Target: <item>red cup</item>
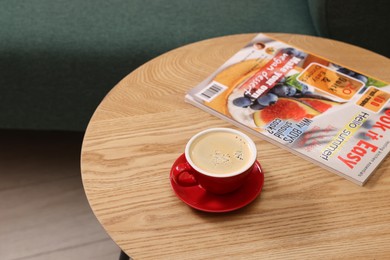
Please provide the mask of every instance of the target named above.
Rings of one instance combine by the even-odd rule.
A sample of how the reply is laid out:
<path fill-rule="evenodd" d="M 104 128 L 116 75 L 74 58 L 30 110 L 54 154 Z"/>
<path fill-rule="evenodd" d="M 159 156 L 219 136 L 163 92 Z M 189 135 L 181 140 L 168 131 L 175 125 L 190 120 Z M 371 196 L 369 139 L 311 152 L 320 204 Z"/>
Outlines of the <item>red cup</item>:
<path fill-rule="evenodd" d="M 173 171 L 173 178 L 176 184 L 183 186 L 190 186 L 199 185 L 208 191 L 217 194 L 225 194 L 237 190 L 245 181 L 253 169 L 257 158 L 257 150 L 255 144 L 248 136 L 241 132 L 230 128 L 211 128 L 198 133 L 189 140 L 186 146 L 185 151 L 186 162 L 176 166 Z M 243 141 L 244 145 L 246 145 L 250 153 L 245 155 L 248 157 L 237 170 L 229 171 L 221 173 L 216 173 L 211 170 L 206 170 L 195 163 L 191 156 L 191 149 L 195 142 L 205 135 L 210 135 L 210 133 L 229 133 L 233 134 Z"/>

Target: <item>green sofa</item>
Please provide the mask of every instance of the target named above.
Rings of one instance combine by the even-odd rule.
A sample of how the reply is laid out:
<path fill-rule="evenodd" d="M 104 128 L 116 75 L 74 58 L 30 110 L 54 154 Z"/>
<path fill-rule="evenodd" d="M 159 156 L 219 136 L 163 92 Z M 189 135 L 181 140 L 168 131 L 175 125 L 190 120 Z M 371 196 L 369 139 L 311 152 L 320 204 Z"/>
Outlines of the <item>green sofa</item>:
<path fill-rule="evenodd" d="M 359 0 L 240 0 L 115 0 L 111 1 L 93 0 L 23 0 L 17 1 L 5 0 L 0 3 L 0 129 L 64 130 L 84 131 L 93 112 L 106 93 L 127 74 L 149 60 L 167 51 L 199 40 L 231 34 L 262 32 L 281 32 L 324 36 L 359 45 L 386 56 L 390 56 L 389 45 L 388 1 L 382 0 L 365 1 Z"/>

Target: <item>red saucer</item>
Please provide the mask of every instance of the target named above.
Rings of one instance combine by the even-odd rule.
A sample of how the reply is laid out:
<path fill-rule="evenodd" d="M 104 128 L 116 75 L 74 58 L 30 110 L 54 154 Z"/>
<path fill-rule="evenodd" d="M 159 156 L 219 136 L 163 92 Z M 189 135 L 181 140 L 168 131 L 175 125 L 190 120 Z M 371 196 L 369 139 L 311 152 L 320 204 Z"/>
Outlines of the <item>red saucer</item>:
<path fill-rule="evenodd" d="M 209 212 L 227 212 L 239 209 L 247 205 L 255 199 L 261 192 L 264 182 L 264 174 L 258 161 L 256 161 L 255 165 L 246 182 L 236 191 L 223 195 L 219 195 L 208 192 L 198 185 L 187 187 L 181 186 L 175 183 L 172 176 L 172 172 L 176 165 L 187 162 L 183 153 L 174 163 L 171 169 L 170 177 L 171 185 L 175 193 L 183 202 L 192 207 L 199 210 Z"/>

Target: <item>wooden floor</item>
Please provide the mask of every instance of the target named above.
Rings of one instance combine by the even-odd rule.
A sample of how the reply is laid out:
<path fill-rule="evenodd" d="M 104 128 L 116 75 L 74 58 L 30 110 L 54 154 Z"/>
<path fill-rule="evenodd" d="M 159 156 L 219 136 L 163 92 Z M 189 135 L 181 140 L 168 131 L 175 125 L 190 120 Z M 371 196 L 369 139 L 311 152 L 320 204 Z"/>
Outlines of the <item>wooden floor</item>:
<path fill-rule="evenodd" d="M 105 260 L 118 259 L 120 250 L 104 231 L 91 211 L 82 188 L 79 161 L 82 133 L 41 132 L 0 130 L 0 260 L 26 259 L 30 260 L 53 259 L 92 259 Z"/>

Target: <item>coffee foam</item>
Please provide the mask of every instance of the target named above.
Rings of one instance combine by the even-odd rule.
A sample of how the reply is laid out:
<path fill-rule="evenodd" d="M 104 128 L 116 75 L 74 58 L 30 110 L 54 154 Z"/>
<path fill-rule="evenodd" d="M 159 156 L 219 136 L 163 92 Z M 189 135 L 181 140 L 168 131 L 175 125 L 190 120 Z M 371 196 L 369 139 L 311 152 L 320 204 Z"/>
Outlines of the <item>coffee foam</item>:
<path fill-rule="evenodd" d="M 244 138 L 234 133 L 223 131 L 217 131 L 215 132 L 209 132 L 196 138 L 192 143 L 189 150 L 191 160 L 197 167 L 206 172 L 213 174 L 225 174 L 227 175 L 236 172 L 244 171 L 253 156 L 250 146 Z"/>

